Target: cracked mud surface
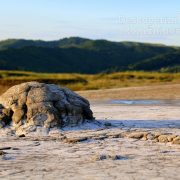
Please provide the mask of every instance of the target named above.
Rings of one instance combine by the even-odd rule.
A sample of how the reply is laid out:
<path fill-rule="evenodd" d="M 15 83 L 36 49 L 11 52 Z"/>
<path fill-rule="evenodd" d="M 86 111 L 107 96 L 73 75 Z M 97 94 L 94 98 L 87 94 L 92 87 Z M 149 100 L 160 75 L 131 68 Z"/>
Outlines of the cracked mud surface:
<path fill-rule="evenodd" d="M 65 128 L 59 131 L 54 129 L 49 136 L 29 137 L 0 137 L 0 151 L 4 152 L 0 157 L 0 178 L 5 179 L 86 179 L 102 180 L 107 179 L 180 179 L 179 169 L 180 165 L 180 145 L 167 141 L 167 137 L 171 136 L 180 136 L 180 112 L 178 106 L 138 106 L 112 105 L 101 103 L 93 103 L 91 107 L 97 120 L 106 125 L 96 124 L 85 124 L 76 128 Z M 158 142 L 155 140 L 159 138 Z"/>

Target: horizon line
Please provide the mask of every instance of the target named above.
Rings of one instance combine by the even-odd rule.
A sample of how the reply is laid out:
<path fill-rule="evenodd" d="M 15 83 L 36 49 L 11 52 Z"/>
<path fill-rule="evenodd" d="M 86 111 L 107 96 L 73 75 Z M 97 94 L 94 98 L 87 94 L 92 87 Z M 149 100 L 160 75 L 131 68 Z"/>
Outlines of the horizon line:
<path fill-rule="evenodd" d="M 45 39 L 29 38 L 12 38 L 0 39 L 0 43 L 1 42 L 9 40 L 19 40 L 34 41 L 42 41 L 46 42 L 59 41 L 64 39 L 77 38 L 85 39 L 95 41 L 102 40 L 111 42 L 124 43 L 122 42 L 138 43 L 151 44 L 158 45 L 171 46 L 180 47 L 180 45 L 170 44 L 163 43 L 159 42 L 160 43 L 156 42 L 141 41 L 125 40 L 122 41 L 118 40 L 112 40 L 104 38 L 90 38 L 79 36 L 65 36 L 67 37 L 63 37 L 58 39 Z"/>

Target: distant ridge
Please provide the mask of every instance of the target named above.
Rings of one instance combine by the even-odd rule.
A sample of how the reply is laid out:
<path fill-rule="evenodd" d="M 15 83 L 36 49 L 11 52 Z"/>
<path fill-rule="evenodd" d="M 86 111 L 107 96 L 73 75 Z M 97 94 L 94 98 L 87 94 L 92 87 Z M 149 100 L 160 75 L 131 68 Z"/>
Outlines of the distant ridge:
<path fill-rule="evenodd" d="M 135 70 L 156 71 L 160 71 L 166 69 L 166 71 L 176 69 L 177 70 L 180 65 L 180 47 L 168 46 L 161 44 L 156 44 L 133 42 L 115 42 L 104 40 L 92 40 L 84 38 L 76 37 L 72 37 L 70 38 L 66 38 L 55 41 L 30 40 L 18 39 L 11 39 L 3 41 L 0 41 L 0 70 L 23 70 L 41 72 L 60 72 L 91 73 L 110 72 L 114 71 Z"/>

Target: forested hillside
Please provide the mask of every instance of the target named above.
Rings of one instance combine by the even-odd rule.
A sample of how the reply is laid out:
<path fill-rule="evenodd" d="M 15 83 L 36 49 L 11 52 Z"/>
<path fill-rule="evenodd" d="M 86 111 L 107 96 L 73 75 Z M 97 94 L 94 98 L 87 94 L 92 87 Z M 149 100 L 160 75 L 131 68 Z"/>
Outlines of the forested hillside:
<path fill-rule="evenodd" d="M 173 69 L 177 70 L 180 64 L 180 47 L 172 47 L 159 44 L 138 43 L 134 42 L 114 42 L 103 40 L 93 40 L 76 37 L 71 38 L 67 38 L 56 41 L 47 41 L 19 40 L 8 40 L 0 42 L 0 70 L 20 70 L 42 72 L 62 72 L 93 73 L 91 74 L 110 71 L 135 70 L 158 71 L 165 69 L 173 71 Z"/>

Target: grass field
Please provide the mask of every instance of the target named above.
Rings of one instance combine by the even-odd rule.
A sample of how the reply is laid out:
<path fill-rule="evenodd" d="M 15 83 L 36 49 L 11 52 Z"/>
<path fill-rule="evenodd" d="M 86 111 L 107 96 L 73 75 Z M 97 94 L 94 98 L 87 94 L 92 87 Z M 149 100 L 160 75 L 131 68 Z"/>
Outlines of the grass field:
<path fill-rule="evenodd" d="M 24 82 L 31 81 L 36 81 L 40 82 L 57 84 L 58 85 L 67 87 L 75 91 L 91 90 L 106 89 L 119 88 L 124 87 L 145 86 L 149 85 L 170 84 L 179 84 L 180 82 L 180 73 L 169 73 L 147 72 L 120 72 L 107 74 L 103 73 L 94 75 L 80 74 L 57 74 L 39 73 L 19 71 L 0 71 L 0 94 L 2 93 L 10 87 L 17 84 Z"/>

